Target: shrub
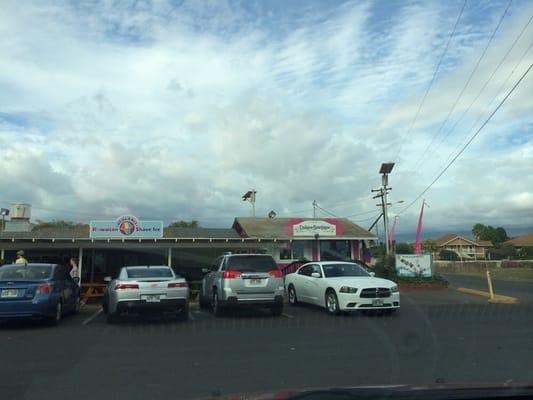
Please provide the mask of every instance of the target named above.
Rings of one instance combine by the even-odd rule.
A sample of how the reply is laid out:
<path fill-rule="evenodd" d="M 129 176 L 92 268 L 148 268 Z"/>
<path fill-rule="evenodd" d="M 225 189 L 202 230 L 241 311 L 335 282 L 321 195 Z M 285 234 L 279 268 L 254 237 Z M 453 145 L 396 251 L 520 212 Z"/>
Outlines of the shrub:
<path fill-rule="evenodd" d="M 395 250 L 396 254 L 413 254 L 414 250 L 412 245 L 408 243 L 399 243 L 395 245 Z"/>

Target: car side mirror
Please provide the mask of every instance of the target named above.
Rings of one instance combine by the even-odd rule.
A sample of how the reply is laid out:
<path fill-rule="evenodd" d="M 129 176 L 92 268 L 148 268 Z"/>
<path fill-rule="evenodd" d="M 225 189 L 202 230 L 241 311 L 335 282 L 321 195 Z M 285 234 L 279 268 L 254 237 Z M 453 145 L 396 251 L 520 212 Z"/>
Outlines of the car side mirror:
<path fill-rule="evenodd" d="M 311 275 L 311 277 L 316 278 L 321 278 L 321 274 L 317 272 L 313 272 Z"/>
<path fill-rule="evenodd" d="M 110 276 L 106 276 L 105 278 L 104 276 L 104 281 L 109 283 L 110 281 L 111 283 L 112 279 Z"/>
<path fill-rule="evenodd" d="M 375 272 L 369 272 L 369 274 L 371 277 L 375 277 Z"/>

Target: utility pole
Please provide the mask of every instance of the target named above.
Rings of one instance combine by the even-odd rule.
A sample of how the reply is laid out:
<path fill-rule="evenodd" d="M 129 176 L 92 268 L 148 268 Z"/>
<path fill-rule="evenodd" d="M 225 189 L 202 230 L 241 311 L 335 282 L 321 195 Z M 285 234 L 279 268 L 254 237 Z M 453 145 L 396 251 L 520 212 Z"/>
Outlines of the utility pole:
<path fill-rule="evenodd" d="M 316 216 L 316 208 L 317 204 L 316 200 L 313 200 L 313 204 L 312 202 L 313 208 L 313 217 L 315 220 Z"/>
<path fill-rule="evenodd" d="M 386 247 L 386 253 L 388 256 L 389 252 L 389 247 L 387 238 L 387 234 L 388 230 L 387 229 L 386 204 L 385 199 L 384 201 L 385 196 L 385 192 L 383 188 L 378 188 L 380 189 L 374 189 L 370 190 L 373 192 L 377 192 L 377 194 L 372 198 L 375 199 L 380 198 L 381 202 L 381 204 L 376 204 L 376 206 L 381 207 L 382 211 L 380 217 L 383 217 L 384 229 L 385 239 L 384 239 Z M 376 232 L 377 230 L 377 223 L 376 225 Z M 379 216 L 378 219 L 379 221 Z"/>
<path fill-rule="evenodd" d="M 383 195 L 381 199 L 383 204 L 384 224 L 385 233 L 386 253 L 388 256 L 390 253 L 390 245 L 388 239 L 389 232 L 388 215 L 387 190 L 388 191 L 387 185 L 388 183 L 388 178 L 386 174 L 385 173 L 382 177 L 383 185 Z"/>
<path fill-rule="evenodd" d="M 251 199 L 250 199 L 252 206 L 252 216 L 255 217 L 256 213 L 255 209 L 256 193 L 257 193 L 255 189 L 253 189 L 252 192 Z"/>
<path fill-rule="evenodd" d="M 387 257 L 390 253 L 388 238 L 389 233 L 388 226 L 388 206 L 387 197 L 388 191 L 392 190 L 392 188 L 388 187 L 388 175 L 392 170 L 394 166 L 394 163 L 390 162 L 388 163 L 382 163 L 379 173 L 382 174 L 382 188 L 378 189 L 373 189 L 372 192 L 378 192 L 378 194 L 372 198 L 381 198 L 381 203 L 384 222 L 384 229 L 386 252 Z"/>

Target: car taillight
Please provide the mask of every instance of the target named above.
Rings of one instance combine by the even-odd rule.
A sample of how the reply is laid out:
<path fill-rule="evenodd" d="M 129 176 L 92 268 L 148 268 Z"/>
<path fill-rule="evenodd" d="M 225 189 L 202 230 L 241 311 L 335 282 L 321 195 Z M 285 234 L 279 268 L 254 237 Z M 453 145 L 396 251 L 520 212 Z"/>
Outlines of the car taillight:
<path fill-rule="evenodd" d="M 115 286 L 115 290 L 135 289 L 139 289 L 139 285 L 137 284 L 122 284 L 120 283 Z"/>
<path fill-rule="evenodd" d="M 232 279 L 237 278 L 241 276 L 241 272 L 239 271 L 234 270 L 231 270 L 227 271 L 223 271 L 222 278 L 227 279 Z"/>
<path fill-rule="evenodd" d="M 271 270 L 273 271 L 269 271 L 268 274 L 273 277 L 277 278 L 281 278 L 282 276 L 282 272 L 279 270 Z"/>
<path fill-rule="evenodd" d="M 53 285 L 50 283 L 44 283 L 46 284 L 41 284 L 37 286 L 36 290 L 36 294 L 50 294 L 53 290 Z"/>
<path fill-rule="evenodd" d="M 168 288 L 187 288 L 188 286 L 187 282 L 178 282 L 176 283 L 170 283 L 168 284 Z"/>

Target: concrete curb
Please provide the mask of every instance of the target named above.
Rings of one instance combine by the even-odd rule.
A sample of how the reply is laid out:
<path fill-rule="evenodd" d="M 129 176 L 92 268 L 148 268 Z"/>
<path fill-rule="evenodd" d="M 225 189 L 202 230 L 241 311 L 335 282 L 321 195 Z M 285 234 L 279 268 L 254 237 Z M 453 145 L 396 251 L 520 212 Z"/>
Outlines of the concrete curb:
<path fill-rule="evenodd" d="M 466 288 L 457 288 L 456 290 L 462 293 L 468 294 L 475 295 L 488 298 L 488 302 L 492 303 L 507 304 L 515 304 L 519 302 L 519 300 L 513 297 L 500 295 L 494 295 L 494 299 L 490 299 L 490 294 L 487 292 L 474 289 Z"/>

